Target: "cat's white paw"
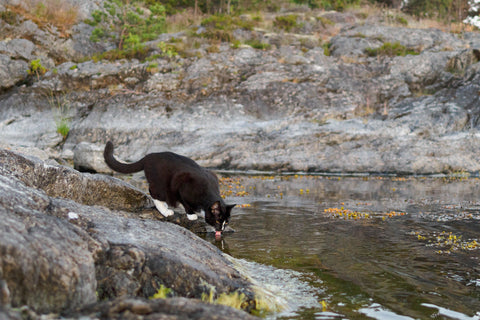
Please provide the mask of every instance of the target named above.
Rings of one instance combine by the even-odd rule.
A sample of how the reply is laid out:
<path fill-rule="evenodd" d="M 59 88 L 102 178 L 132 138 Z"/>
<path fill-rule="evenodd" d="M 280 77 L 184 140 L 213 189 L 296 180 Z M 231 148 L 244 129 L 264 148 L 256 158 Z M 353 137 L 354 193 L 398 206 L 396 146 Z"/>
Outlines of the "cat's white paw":
<path fill-rule="evenodd" d="M 198 219 L 198 218 L 197 214 L 187 214 L 187 218 L 191 221 L 194 221 Z"/>
<path fill-rule="evenodd" d="M 174 215 L 174 211 L 170 209 L 168 209 L 168 207 L 167 203 L 156 199 L 153 199 L 155 206 L 160 213 L 165 217 L 168 217 Z"/>

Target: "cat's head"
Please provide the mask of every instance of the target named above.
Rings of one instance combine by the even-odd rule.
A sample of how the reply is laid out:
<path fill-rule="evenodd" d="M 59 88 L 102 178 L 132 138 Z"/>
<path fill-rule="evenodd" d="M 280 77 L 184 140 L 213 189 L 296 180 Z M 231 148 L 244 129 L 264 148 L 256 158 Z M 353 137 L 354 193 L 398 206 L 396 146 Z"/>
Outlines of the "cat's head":
<path fill-rule="evenodd" d="M 228 225 L 232 209 L 236 204 L 230 205 L 225 205 L 223 202 L 217 201 L 210 206 L 206 212 L 205 217 L 206 222 L 214 227 L 216 232 L 216 237 L 221 236 L 221 232 L 225 229 L 226 225 Z"/>

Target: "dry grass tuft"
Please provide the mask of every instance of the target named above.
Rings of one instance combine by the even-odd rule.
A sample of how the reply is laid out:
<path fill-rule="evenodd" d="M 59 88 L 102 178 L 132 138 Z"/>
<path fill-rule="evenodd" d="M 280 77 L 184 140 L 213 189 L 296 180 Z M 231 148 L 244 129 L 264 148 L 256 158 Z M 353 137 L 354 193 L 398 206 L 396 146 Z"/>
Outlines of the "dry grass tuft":
<path fill-rule="evenodd" d="M 166 17 L 167 33 L 173 33 L 181 31 L 188 29 L 191 25 L 200 25 L 201 21 L 205 18 L 205 15 L 198 13 L 196 15 L 193 8 L 188 8 L 180 12 L 176 13 Z"/>
<path fill-rule="evenodd" d="M 45 27 L 47 28 L 53 25 L 59 30 L 61 37 L 68 37 L 70 28 L 76 23 L 78 22 L 78 7 L 66 1 L 60 0 L 24 0 L 20 6 L 8 6 L 8 9 L 36 23 L 41 27 Z"/>

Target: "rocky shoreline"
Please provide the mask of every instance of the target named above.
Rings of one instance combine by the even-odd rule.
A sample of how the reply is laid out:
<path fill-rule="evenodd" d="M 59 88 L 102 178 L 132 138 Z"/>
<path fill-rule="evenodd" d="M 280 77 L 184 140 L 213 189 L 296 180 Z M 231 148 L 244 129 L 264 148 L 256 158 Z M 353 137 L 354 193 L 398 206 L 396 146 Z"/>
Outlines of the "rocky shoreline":
<path fill-rule="evenodd" d="M 227 307 L 201 302 L 202 294 L 222 295 L 235 293 L 244 295 L 242 308 L 247 311 L 255 308 L 258 297 L 250 283 L 217 248 L 180 226 L 164 221 L 151 207 L 150 197 L 124 182 L 110 176 L 81 173 L 67 167 L 46 163 L 36 158 L 0 149 L 0 278 L 1 297 L 0 302 L 0 317 L 22 318 L 20 313 L 65 315 L 69 317 L 121 318 L 129 312 L 134 319 L 144 316 L 168 315 L 170 319 L 251 319 L 247 313 Z M 163 287 L 169 289 L 169 299 L 150 299 Z M 24 311 L 18 311 L 21 306 L 29 306 Z"/>
<path fill-rule="evenodd" d="M 104 144 L 111 139 L 116 145 L 116 157 L 133 162 L 148 153 L 168 150 L 191 157 L 203 165 L 214 169 L 343 173 L 380 173 L 415 174 L 479 172 L 478 154 L 480 142 L 480 34 L 476 32 L 451 33 L 431 28 L 405 27 L 388 18 L 390 13 L 370 17 L 364 14 L 311 11 L 296 13 L 299 27 L 294 30 L 237 29 L 232 32 L 241 45 L 224 42 L 213 43 L 190 34 L 206 32 L 200 27 L 177 33 L 165 34 L 147 44 L 149 60 L 94 60 L 85 57 L 111 49 L 112 43 L 91 42 L 92 27 L 80 21 L 66 39 L 56 28 L 44 28 L 21 16 L 11 21 L 0 17 L 0 270 L 0 318 L 38 318 L 40 314 L 53 313 L 54 317 L 121 318 L 211 319 L 250 319 L 248 313 L 199 301 L 203 294 L 240 293 L 245 296 L 244 310 L 255 308 L 255 293 L 251 284 L 218 249 L 187 231 L 206 232 L 205 225 L 189 222 L 180 214 L 165 222 L 152 207 L 149 195 L 111 176 L 89 174 L 110 172 L 101 159 Z M 163 286 L 172 290 L 172 299 L 148 300 Z M 92 1 L 83 1 L 81 14 L 87 17 L 98 6 Z M 184 46 L 183 54 L 167 54 L 161 44 Z M 40 61 L 46 73 L 31 73 L 33 61 Z M 5 12 L 14 1 L 0 0 L 0 12 Z M 386 53 L 387 48 L 402 48 L 406 54 Z M 246 44 L 249 40 L 264 44 L 263 50 Z"/>

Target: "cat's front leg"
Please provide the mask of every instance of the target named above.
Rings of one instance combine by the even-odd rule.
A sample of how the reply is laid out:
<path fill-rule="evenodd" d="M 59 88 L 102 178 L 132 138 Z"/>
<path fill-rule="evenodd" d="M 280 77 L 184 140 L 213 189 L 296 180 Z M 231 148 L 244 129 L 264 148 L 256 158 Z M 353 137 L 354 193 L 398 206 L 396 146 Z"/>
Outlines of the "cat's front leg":
<path fill-rule="evenodd" d="M 155 199 L 153 199 L 155 206 L 160 213 L 165 217 L 168 217 L 174 215 L 174 211 L 168 208 L 168 206 L 166 202 Z"/>
<path fill-rule="evenodd" d="M 188 220 L 193 221 L 197 220 L 198 218 L 197 214 L 189 207 L 182 204 L 179 205 L 183 206 L 187 216 Z"/>

